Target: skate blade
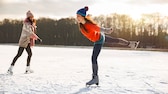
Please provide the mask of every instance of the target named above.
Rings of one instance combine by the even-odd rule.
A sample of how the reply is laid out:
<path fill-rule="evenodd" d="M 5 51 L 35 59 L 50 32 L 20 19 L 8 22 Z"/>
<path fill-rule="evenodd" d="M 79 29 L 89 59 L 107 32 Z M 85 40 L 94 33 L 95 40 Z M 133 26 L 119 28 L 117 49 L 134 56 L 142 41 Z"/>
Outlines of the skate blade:
<path fill-rule="evenodd" d="M 101 86 L 97 85 L 86 85 L 86 88 L 99 88 Z"/>
<path fill-rule="evenodd" d="M 136 44 L 135 48 L 136 50 L 139 45 L 140 41 L 137 41 Z"/>
<path fill-rule="evenodd" d="M 96 87 L 94 88 L 99 87 L 99 84 L 97 83 L 95 84 L 90 84 L 92 85 L 86 84 L 86 87 L 90 88 L 89 87 L 93 88 Z"/>
<path fill-rule="evenodd" d="M 34 72 L 27 71 L 29 72 L 25 72 L 25 74 L 29 74 L 34 73 Z"/>
<path fill-rule="evenodd" d="M 8 71 L 6 74 L 9 75 L 13 75 L 13 73 Z"/>
<path fill-rule="evenodd" d="M 13 74 L 7 73 L 5 73 L 4 76 L 6 75 L 7 76 L 13 76 Z"/>

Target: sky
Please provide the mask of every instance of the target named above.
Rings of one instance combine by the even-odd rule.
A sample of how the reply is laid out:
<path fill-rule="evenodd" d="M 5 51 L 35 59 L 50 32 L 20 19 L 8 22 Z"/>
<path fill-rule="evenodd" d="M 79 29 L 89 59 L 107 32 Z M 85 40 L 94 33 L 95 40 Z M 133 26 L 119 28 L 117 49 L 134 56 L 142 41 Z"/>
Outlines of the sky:
<path fill-rule="evenodd" d="M 31 10 L 35 17 L 36 18 L 42 17 L 57 18 L 57 19 L 67 17 L 75 17 L 76 15 L 76 11 L 79 9 L 85 7 L 83 6 L 87 6 L 89 7 L 89 11 L 87 13 L 92 15 L 93 16 L 103 15 L 107 15 L 112 13 L 125 14 L 129 15 L 134 18 L 136 18 L 140 17 L 141 14 L 146 13 L 148 14 L 157 12 L 161 14 L 162 15 L 168 15 L 168 13 L 166 9 L 168 9 L 168 0 L 123 0 L 0 0 L 0 20 L 5 19 L 3 18 L 22 19 L 26 17 L 26 12 L 29 10 Z"/>

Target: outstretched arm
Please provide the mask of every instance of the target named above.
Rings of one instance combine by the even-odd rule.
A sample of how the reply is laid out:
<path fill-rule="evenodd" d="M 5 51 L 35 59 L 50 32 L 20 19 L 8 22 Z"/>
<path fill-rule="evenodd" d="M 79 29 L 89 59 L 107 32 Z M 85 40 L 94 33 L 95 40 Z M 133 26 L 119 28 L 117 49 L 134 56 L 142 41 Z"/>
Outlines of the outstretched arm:
<path fill-rule="evenodd" d="M 32 38 L 39 41 L 40 42 L 42 42 L 42 39 L 38 37 L 34 32 L 31 37 Z"/>
<path fill-rule="evenodd" d="M 106 28 L 100 27 L 100 31 L 106 33 L 107 34 L 111 34 L 113 32 L 112 29 L 113 28 Z"/>

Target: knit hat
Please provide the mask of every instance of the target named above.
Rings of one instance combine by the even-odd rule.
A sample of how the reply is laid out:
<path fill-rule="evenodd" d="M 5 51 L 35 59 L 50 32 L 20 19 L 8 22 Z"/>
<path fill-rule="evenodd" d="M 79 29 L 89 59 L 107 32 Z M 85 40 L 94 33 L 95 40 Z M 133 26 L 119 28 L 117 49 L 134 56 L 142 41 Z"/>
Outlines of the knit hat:
<path fill-rule="evenodd" d="M 85 7 L 78 10 L 76 14 L 78 14 L 85 17 L 86 15 L 86 10 L 87 12 L 89 8 L 87 7 L 89 6 L 85 6 Z"/>
<path fill-rule="evenodd" d="M 34 17 L 30 10 L 26 13 L 27 18 L 30 17 Z"/>

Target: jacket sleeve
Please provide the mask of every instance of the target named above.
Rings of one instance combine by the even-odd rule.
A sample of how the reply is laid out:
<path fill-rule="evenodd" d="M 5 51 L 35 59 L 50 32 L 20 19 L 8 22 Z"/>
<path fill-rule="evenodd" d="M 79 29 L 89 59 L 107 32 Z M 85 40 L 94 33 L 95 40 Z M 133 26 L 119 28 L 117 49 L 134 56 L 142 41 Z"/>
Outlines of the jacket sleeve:
<path fill-rule="evenodd" d="M 36 40 L 40 38 L 34 33 L 33 33 L 30 38 L 35 39 Z"/>
<path fill-rule="evenodd" d="M 110 34 L 112 32 L 112 28 L 108 28 L 100 27 L 100 32 L 105 32 L 103 33 Z"/>

